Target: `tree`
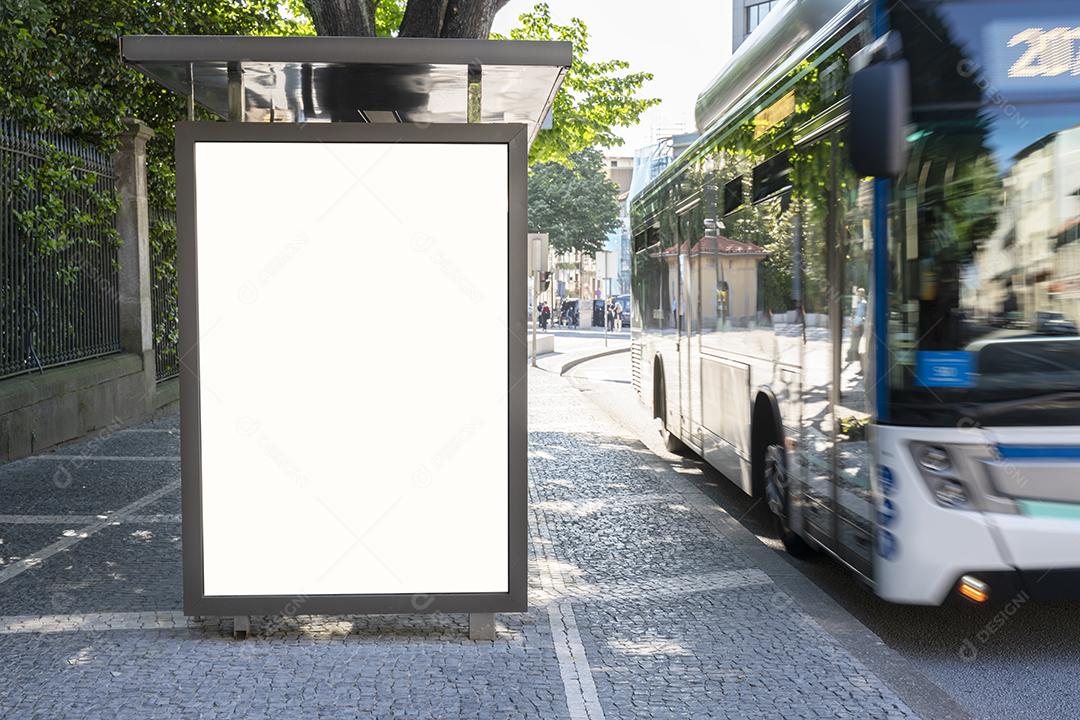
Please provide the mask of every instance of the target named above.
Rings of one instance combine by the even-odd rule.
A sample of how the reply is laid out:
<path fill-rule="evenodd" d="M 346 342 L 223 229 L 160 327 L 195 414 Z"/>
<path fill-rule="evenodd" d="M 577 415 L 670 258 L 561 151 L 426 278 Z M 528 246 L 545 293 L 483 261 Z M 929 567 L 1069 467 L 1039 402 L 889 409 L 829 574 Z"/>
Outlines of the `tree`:
<path fill-rule="evenodd" d="M 571 156 L 588 148 L 621 146 L 624 142 L 613 130 L 617 127 L 626 127 L 635 124 L 645 110 L 659 103 L 659 99 L 637 97 L 644 83 L 653 78 L 650 72 L 625 73 L 630 64 L 621 60 L 588 61 L 584 59 L 588 51 L 588 29 L 580 18 L 571 18 L 568 25 L 559 25 L 552 20 L 547 3 L 538 3 L 532 11 L 519 16 L 520 26 L 509 33 L 509 38 L 515 40 L 544 40 L 567 41 L 573 44 L 572 64 L 554 101 L 552 110 L 553 128 L 539 133 L 530 151 L 530 160 L 537 162 L 565 162 Z"/>
<path fill-rule="evenodd" d="M 509 0 L 305 0 L 318 35 L 346 36 L 364 36 L 387 35 L 394 30 L 399 37 L 462 38 L 488 38 L 495 15 Z"/>
<path fill-rule="evenodd" d="M 313 31 L 298 0 L 196 0 L 180 3 L 131 2 L 126 0 L 99 0 L 90 4 L 81 0 L 20 0 L 16 2 L 0 2 L 0 117 L 16 120 L 35 130 L 54 130 L 109 150 L 118 139 L 124 117 L 136 117 L 149 124 L 156 134 L 148 146 L 148 168 L 152 203 L 171 207 L 175 183 L 173 172 L 173 124 L 187 115 L 185 100 L 121 63 L 118 51 L 118 37 L 125 34 L 261 35 L 309 34 Z"/>
<path fill-rule="evenodd" d="M 116 147 L 125 117 L 138 117 L 156 132 L 147 146 L 148 193 L 152 207 L 169 210 L 175 203 L 173 124 L 187 115 L 185 100 L 120 62 L 117 39 L 123 34 L 188 34 L 241 35 L 311 34 L 313 30 L 297 0 L 192 0 L 183 3 L 135 2 L 128 0 L 20 0 L 0 3 L 0 117 L 18 121 L 24 129 L 57 132 L 96 146 L 107 153 Z M 9 168 L 0 168 L 8 177 L 7 195 L 0 201 L 12 204 L 24 250 L 33 263 L 47 257 L 64 258 L 56 278 L 65 284 L 76 282 L 85 269 L 81 253 L 68 250 L 80 243 L 120 242 L 114 226 L 116 199 L 114 191 L 97 191 L 88 185 L 94 176 L 80 171 L 81 158 L 55 148 L 45 148 L 42 162 L 12 178 Z M 175 291 L 175 270 L 175 225 L 161 219 L 150 226 L 150 244 L 161 259 L 153 265 L 154 279 L 173 291 L 165 296 L 166 319 L 154 325 L 155 341 L 163 353 L 176 352 Z M 0 294 L 4 300 L 43 308 L 54 307 L 67 291 L 50 281 L 44 291 L 31 299 L 25 282 Z M 198 109 L 199 118 L 210 117 Z"/>
<path fill-rule="evenodd" d="M 627 72 L 630 64 L 621 60 L 586 61 L 590 38 L 585 23 L 576 17 L 564 25 L 553 22 L 548 4 L 542 2 L 519 17 L 519 26 L 510 32 L 508 39 L 566 41 L 573 45 L 572 64 L 553 103 L 553 128 L 539 133 L 530 151 L 530 160 L 536 162 L 566 162 L 571 155 L 590 147 L 614 147 L 624 144 L 614 128 L 634 125 L 646 109 L 659 103 L 659 99 L 637 97 L 643 85 L 653 76 L 646 72 Z M 495 14 L 508 0 L 305 0 L 318 34 L 339 35 L 464 38 L 488 38 Z"/>
<path fill-rule="evenodd" d="M 553 250 L 558 253 L 577 251 L 593 257 L 605 245 L 605 235 L 619 227 L 618 186 L 606 178 L 603 169 L 603 158 L 598 150 L 587 149 L 570 156 L 570 163 L 552 162 L 535 163 L 529 172 L 528 224 L 531 232 L 547 232 Z"/>

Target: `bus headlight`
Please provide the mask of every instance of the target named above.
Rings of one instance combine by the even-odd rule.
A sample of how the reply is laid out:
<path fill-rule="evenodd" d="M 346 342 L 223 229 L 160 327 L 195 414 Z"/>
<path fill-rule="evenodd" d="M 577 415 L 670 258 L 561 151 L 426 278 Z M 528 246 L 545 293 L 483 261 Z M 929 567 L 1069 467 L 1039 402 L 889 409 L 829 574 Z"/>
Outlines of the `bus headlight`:
<path fill-rule="evenodd" d="M 968 485 L 960 479 L 957 468 L 953 463 L 951 454 L 945 446 L 914 441 L 909 448 L 921 476 L 933 499 L 940 506 L 948 509 L 969 510 L 975 507 L 975 499 L 971 494 Z"/>
<path fill-rule="evenodd" d="M 964 485 L 956 480 L 946 478 L 940 480 L 937 487 L 934 492 L 935 499 L 941 505 L 946 507 L 958 509 L 967 507 L 969 504 L 969 499 Z"/>
<path fill-rule="evenodd" d="M 917 458 L 920 465 L 926 469 L 936 473 L 943 473 L 949 471 L 952 466 L 948 453 L 945 448 L 935 445 L 922 445 L 917 453 Z"/>

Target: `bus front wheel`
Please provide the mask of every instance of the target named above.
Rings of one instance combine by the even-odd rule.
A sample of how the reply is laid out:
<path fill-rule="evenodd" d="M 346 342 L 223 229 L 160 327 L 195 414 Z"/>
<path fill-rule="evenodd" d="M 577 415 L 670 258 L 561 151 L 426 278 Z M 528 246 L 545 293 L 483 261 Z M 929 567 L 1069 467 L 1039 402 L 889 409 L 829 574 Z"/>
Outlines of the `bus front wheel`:
<path fill-rule="evenodd" d="M 777 529 L 778 534 L 787 552 L 797 558 L 806 558 L 815 554 L 814 549 L 801 537 L 791 529 L 789 522 L 790 490 L 786 468 L 786 456 L 783 446 L 773 444 L 766 447 L 764 469 L 765 495 Z"/>

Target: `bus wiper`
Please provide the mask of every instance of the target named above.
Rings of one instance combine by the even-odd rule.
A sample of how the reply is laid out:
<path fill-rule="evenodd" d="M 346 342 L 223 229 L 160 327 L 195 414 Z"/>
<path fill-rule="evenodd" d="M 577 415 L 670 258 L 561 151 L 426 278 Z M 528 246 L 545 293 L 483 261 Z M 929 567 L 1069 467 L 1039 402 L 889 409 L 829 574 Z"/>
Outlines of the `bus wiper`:
<path fill-rule="evenodd" d="M 1053 392 L 1030 396 L 1022 399 L 977 404 L 970 406 L 971 414 L 977 419 L 996 415 L 1036 404 L 1062 404 L 1067 405 L 1073 403 L 1080 402 L 1080 392 L 1074 391 L 1067 391 L 1063 392 Z"/>

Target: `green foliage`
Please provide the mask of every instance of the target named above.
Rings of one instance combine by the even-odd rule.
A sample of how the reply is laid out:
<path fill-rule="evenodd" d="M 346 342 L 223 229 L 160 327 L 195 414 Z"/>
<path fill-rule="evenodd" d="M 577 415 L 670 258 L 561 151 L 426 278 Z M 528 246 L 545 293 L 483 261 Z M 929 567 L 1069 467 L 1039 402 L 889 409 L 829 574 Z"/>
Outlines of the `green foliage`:
<path fill-rule="evenodd" d="M 149 228 L 149 239 L 152 257 L 157 258 L 158 262 L 152 263 L 152 283 L 163 290 L 164 307 L 160 317 L 155 317 L 153 331 L 155 345 L 160 348 L 163 358 L 175 357 L 178 348 L 179 326 L 177 322 L 178 292 L 177 274 L 175 262 L 162 261 L 163 258 L 176 258 L 176 220 L 169 216 L 151 217 Z"/>
<path fill-rule="evenodd" d="M 597 150 L 589 148 L 569 157 L 570 163 L 548 162 L 535 163 L 530 170 L 528 220 L 530 232 L 548 232 L 551 245 L 556 252 L 579 251 L 591 256 L 603 248 L 606 240 L 605 234 L 619 227 L 618 186 L 608 180 L 603 170 L 603 158 Z"/>
<path fill-rule="evenodd" d="M 653 77 L 647 72 L 625 72 L 630 66 L 625 60 L 611 60 L 590 62 L 585 59 L 588 49 L 588 31 L 584 21 L 574 17 L 564 26 L 553 21 L 547 3 L 542 2 L 519 17 L 520 26 L 510 32 L 509 39 L 570 41 L 573 45 L 573 62 L 553 103 L 553 129 L 540 132 L 530 151 L 530 160 L 534 162 L 566 162 L 572 155 L 588 148 L 621 146 L 623 142 L 614 129 L 634 125 L 646 109 L 659 103 L 659 99 L 637 97 L 644 83 Z"/>
<path fill-rule="evenodd" d="M 313 34 L 313 29 L 299 0 L 195 0 L 179 3 L 133 2 L 129 0 L 18 0 L 0 3 L 0 117 L 12 118 L 35 130 L 54 130 L 109 151 L 114 147 L 123 129 L 123 117 L 138 117 L 158 133 L 148 145 L 151 200 L 155 205 L 173 205 L 172 124 L 186 116 L 186 101 L 120 63 L 117 40 L 123 34 L 212 34 L 235 35 Z"/>
<path fill-rule="evenodd" d="M 548 3 L 539 3 L 532 10 L 519 16 L 519 26 L 510 32 L 509 39 L 569 41 L 573 44 L 573 62 L 553 103 L 553 128 L 540 132 L 530 151 L 530 161 L 567 163 L 570 156 L 584 149 L 598 147 L 615 147 L 624 144 L 614 129 L 634 125 L 646 109 L 659 103 L 659 99 L 637 97 L 644 83 L 653 77 L 647 72 L 625 72 L 630 65 L 621 59 L 591 62 L 584 60 L 588 50 L 588 31 L 584 21 L 574 17 L 565 26 L 552 21 Z M 394 36 L 399 29 L 408 0 L 377 0 L 375 4 L 376 33 L 380 36 Z M 492 39 L 507 39 L 497 35 L 492 35 Z"/>
<path fill-rule="evenodd" d="M 99 190 L 97 175 L 80 170 L 81 163 L 78 158 L 48 144 L 43 164 L 18 174 L 16 185 L 22 197 L 19 204 L 23 209 L 13 211 L 21 234 L 40 254 L 60 253 L 78 240 L 88 238 L 100 238 L 112 243 L 119 244 L 119 237 L 114 224 L 118 203 L 115 193 Z M 71 198 L 81 198 L 82 202 L 77 205 L 67 200 Z"/>
<path fill-rule="evenodd" d="M 189 0 L 177 3 L 140 0 L 0 0 L 0 116 L 18 121 L 23 127 L 39 131 L 54 131 L 98 147 L 107 154 L 116 148 L 127 116 L 146 122 L 156 133 L 147 146 L 148 192 L 152 206 L 168 209 L 175 206 L 174 123 L 187 117 L 186 100 L 120 63 L 117 40 L 124 34 L 256 35 L 314 34 L 301 0 Z M 20 234 L 38 255 L 62 254 L 64 265 L 57 270 L 63 281 L 72 282 L 89 270 L 82 266 L 79 242 L 119 242 L 115 229 L 116 193 L 97 190 L 94 174 L 79 170 L 78 160 L 55 149 L 47 150 L 44 164 L 18 178 L 20 196 L 15 214 Z M 164 287 L 164 319 L 154 325 L 155 339 L 166 354 L 176 349 L 175 223 L 165 222 L 151 225 L 151 241 L 155 249 L 154 282 Z"/>
<path fill-rule="evenodd" d="M 407 0 L 378 0 L 376 5 L 375 16 L 376 35 L 382 37 L 390 37 L 395 35 L 400 27 L 404 16 Z"/>
<path fill-rule="evenodd" d="M 848 441 L 852 442 L 865 441 L 867 428 L 870 423 L 870 417 L 847 416 L 839 418 L 840 434 L 838 438 L 841 442 Z"/>

